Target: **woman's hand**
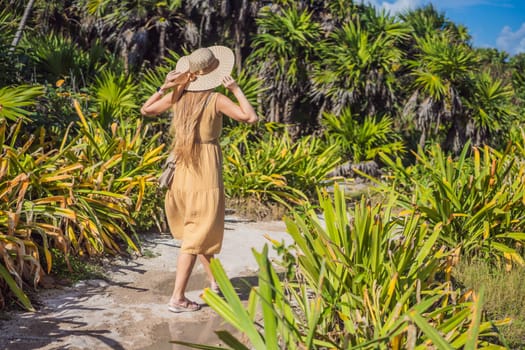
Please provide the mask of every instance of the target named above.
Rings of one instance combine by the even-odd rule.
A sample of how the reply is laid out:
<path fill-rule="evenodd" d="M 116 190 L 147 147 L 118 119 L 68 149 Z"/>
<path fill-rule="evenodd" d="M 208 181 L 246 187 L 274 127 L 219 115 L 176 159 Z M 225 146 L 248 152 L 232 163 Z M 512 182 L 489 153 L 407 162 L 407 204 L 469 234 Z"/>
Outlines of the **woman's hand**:
<path fill-rule="evenodd" d="M 227 89 L 232 92 L 237 88 L 239 88 L 239 87 L 236 81 L 230 76 L 225 76 L 222 81 L 222 83 L 226 89 Z"/>
<path fill-rule="evenodd" d="M 238 121 L 250 123 L 255 123 L 258 119 L 257 114 L 239 86 L 231 76 L 225 76 L 222 81 L 224 87 L 233 93 L 239 104 L 238 105 L 224 95 L 220 94 L 217 100 L 216 106 L 219 111 Z"/>
<path fill-rule="evenodd" d="M 173 87 L 177 85 L 178 84 L 178 80 L 181 76 L 183 73 L 173 70 L 168 73 L 165 79 L 165 81 L 161 88 L 164 90 L 164 89 L 168 89 Z"/>

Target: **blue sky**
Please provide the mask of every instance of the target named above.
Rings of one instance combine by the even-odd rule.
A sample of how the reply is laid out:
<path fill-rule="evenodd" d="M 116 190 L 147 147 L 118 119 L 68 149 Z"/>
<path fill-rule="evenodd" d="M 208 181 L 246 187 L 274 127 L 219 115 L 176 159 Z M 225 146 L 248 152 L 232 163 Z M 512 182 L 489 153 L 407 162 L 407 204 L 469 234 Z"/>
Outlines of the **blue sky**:
<path fill-rule="evenodd" d="M 525 51 L 525 0 L 402 0 L 362 0 L 366 3 L 370 3 L 379 8 L 384 8 L 393 14 L 408 9 L 412 9 L 432 2 L 437 9 L 445 13 L 447 17 L 456 23 L 465 25 L 472 37 L 473 45 L 477 47 L 493 47 L 507 52 L 511 55 Z"/>

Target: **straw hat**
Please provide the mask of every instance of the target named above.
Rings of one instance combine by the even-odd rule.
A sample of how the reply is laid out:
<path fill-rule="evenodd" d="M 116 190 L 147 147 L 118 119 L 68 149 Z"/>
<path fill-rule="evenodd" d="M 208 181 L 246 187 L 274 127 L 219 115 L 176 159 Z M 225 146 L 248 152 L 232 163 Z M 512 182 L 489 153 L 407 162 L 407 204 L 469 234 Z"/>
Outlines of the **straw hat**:
<path fill-rule="evenodd" d="M 185 89 L 189 91 L 200 91 L 212 89 L 221 85 L 224 77 L 231 74 L 235 60 L 233 51 L 225 46 L 212 46 L 210 47 L 197 49 L 189 55 L 180 58 L 176 65 L 176 71 L 181 72 L 191 71 L 196 76 Z"/>

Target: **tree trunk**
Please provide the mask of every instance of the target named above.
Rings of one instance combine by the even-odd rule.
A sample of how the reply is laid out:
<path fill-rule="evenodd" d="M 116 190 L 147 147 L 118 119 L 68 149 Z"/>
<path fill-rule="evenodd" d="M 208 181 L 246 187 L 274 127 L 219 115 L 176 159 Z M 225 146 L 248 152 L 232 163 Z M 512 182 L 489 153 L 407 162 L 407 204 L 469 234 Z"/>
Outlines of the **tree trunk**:
<path fill-rule="evenodd" d="M 246 13 L 248 9 L 248 0 L 243 0 L 239 9 L 238 16 L 237 20 L 234 23 L 234 41 L 235 61 L 237 72 L 237 74 L 240 74 L 242 67 L 242 48 L 244 45 L 246 33 L 245 32 L 245 23 L 247 14 Z"/>
<path fill-rule="evenodd" d="M 458 155 L 465 144 L 467 140 L 466 133 L 465 134 L 466 128 L 466 121 L 461 117 L 456 116 L 453 118 L 453 122 L 448 132 L 446 139 L 442 148 L 446 151 L 452 152 L 453 154 Z"/>
<path fill-rule="evenodd" d="M 28 18 L 35 1 L 36 0 L 29 0 L 29 1 L 26 7 L 22 18 L 20 22 L 16 33 L 10 48 L 11 51 L 14 51 L 20 40 Z"/>
<path fill-rule="evenodd" d="M 163 62 L 162 61 L 165 55 L 165 43 L 167 22 L 163 21 L 159 23 L 159 31 L 160 29 L 159 36 L 159 62 Z"/>
<path fill-rule="evenodd" d="M 419 146 L 422 148 L 424 148 L 426 141 L 426 130 L 424 127 L 423 130 L 422 129 L 419 141 Z"/>
<path fill-rule="evenodd" d="M 273 96 L 271 97 L 270 108 L 270 122 L 280 122 L 279 118 L 278 103 L 275 97 Z"/>

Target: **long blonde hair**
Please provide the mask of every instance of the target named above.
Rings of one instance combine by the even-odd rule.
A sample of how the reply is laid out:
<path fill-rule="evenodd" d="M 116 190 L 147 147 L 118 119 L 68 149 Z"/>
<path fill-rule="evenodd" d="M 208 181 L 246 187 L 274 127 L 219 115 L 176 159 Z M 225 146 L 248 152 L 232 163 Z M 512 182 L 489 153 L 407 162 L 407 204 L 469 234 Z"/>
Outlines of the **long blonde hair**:
<path fill-rule="evenodd" d="M 173 96 L 176 100 L 173 105 L 173 116 L 170 128 L 170 133 L 174 139 L 172 147 L 177 160 L 188 166 L 193 165 L 198 154 L 200 145 L 197 133 L 204 107 L 211 90 L 201 91 L 182 91 L 177 95 L 179 91 L 175 90 Z"/>

